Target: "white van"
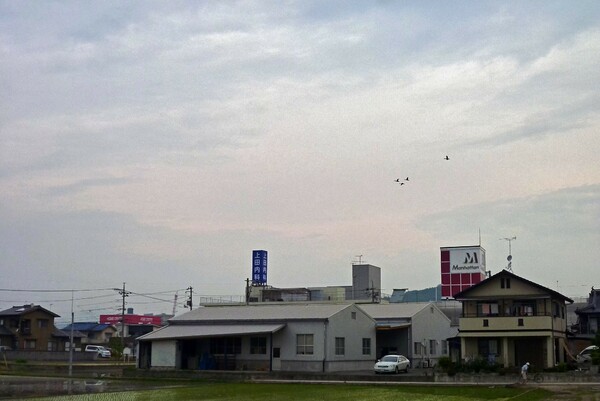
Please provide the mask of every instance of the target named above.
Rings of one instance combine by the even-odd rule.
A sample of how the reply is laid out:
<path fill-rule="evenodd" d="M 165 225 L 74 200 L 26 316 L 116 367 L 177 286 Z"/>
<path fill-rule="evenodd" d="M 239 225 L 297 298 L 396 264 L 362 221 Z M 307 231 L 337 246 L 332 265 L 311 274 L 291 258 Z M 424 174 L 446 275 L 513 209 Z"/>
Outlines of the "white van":
<path fill-rule="evenodd" d="M 87 345 L 85 349 L 85 352 L 96 352 L 100 357 L 109 358 L 111 357 L 111 351 L 107 349 L 102 346 L 94 345 Z"/>
<path fill-rule="evenodd" d="M 587 347 L 579 353 L 576 357 L 577 362 L 580 363 L 590 363 L 592 359 L 592 352 L 599 349 L 599 347 L 594 345 Z"/>

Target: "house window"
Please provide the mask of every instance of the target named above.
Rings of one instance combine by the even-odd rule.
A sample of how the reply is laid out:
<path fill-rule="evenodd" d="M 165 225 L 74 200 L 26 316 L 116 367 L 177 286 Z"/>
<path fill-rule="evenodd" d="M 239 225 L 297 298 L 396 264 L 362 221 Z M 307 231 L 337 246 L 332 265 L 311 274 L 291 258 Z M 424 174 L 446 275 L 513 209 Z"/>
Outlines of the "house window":
<path fill-rule="evenodd" d="M 515 302 L 512 307 L 511 311 L 513 316 L 533 316 L 537 313 L 535 308 L 536 304 L 535 301 L 521 301 L 519 302 Z"/>
<path fill-rule="evenodd" d="M 49 324 L 49 320 L 47 319 L 39 319 L 37 320 L 38 326 L 38 328 L 47 328 Z"/>
<path fill-rule="evenodd" d="M 312 355 L 314 352 L 314 334 L 297 334 L 296 347 L 296 354 L 301 355 Z"/>
<path fill-rule="evenodd" d="M 501 288 L 506 289 L 504 288 L 509 289 L 510 287 L 510 278 L 501 278 Z"/>
<path fill-rule="evenodd" d="M 229 354 L 227 355 L 236 354 L 241 354 L 241 337 L 223 337 L 221 338 L 210 338 L 210 350 L 211 354 Z"/>
<path fill-rule="evenodd" d="M 424 353 L 426 353 L 426 347 L 424 343 L 418 342 L 414 342 L 414 348 L 413 353 L 416 355 L 420 355 Z"/>
<path fill-rule="evenodd" d="M 21 323 L 21 334 L 27 335 L 31 334 L 31 320 L 22 320 Z"/>
<path fill-rule="evenodd" d="M 56 351 L 58 350 L 58 346 L 57 342 L 53 341 L 49 341 L 47 347 L 48 347 L 47 350 L 50 351 Z"/>
<path fill-rule="evenodd" d="M 365 355 L 370 355 L 371 353 L 371 338 L 363 338 L 362 341 L 362 354 Z"/>
<path fill-rule="evenodd" d="M 266 354 L 267 345 L 267 341 L 266 337 L 251 337 L 250 340 L 250 354 Z"/>
<path fill-rule="evenodd" d="M 489 320 L 487 319 L 483 319 L 483 327 L 489 327 Z"/>
<path fill-rule="evenodd" d="M 356 320 L 356 312 L 351 312 L 351 319 Z"/>
<path fill-rule="evenodd" d="M 435 340 L 430 340 L 429 342 L 430 354 L 432 355 L 436 355 L 437 353 L 437 341 Z"/>
<path fill-rule="evenodd" d="M 553 317 L 560 317 L 560 305 L 557 303 L 552 303 L 553 307 Z"/>
<path fill-rule="evenodd" d="M 441 343 L 441 354 L 443 355 L 447 355 L 448 353 L 448 341 L 446 340 L 442 340 Z"/>
<path fill-rule="evenodd" d="M 499 355 L 499 343 L 497 339 L 480 339 L 478 342 L 478 352 L 480 356 L 486 357 L 490 355 Z"/>
<path fill-rule="evenodd" d="M 32 340 L 25 340 L 24 343 L 24 348 L 27 349 L 35 349 L 36 347 L 36 340 L 34 339 L 30 339 Z"/>
<path fill-rule="evenodd" d="M 523 318 L 519 318 L 518 321 L 518 326 L 524 326 L 524 320 Z"/>
<path fill-rule="evenodd" d="M 335 340 L 335 355 L 342 356 L 345 354 L 345 338 L 343 337 L 336 337 Z"/>
<path fill-rule="evenodd" d="M 478 316 L 498 316 L 499 314 L 499 308 L 498 303 L 494 302 L 478 302 L 477 306 L 477 310 Z"/>

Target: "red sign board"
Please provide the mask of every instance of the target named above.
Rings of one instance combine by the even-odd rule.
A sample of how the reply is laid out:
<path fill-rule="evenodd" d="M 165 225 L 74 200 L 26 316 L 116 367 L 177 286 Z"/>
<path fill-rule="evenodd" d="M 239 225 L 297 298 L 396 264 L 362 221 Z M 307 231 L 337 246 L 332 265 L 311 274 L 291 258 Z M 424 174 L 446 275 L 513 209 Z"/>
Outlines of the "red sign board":
<path fill-rule="evenodd" d="M 161 325 L 161 317 L 157 316 L 151 316 L 128 314 L 123 315 L 100 315 L 100 320 L 99 318 L 101 324 L 110 324 L 117 325 L 121 323 L 123 317 L 126 325 Z"/>

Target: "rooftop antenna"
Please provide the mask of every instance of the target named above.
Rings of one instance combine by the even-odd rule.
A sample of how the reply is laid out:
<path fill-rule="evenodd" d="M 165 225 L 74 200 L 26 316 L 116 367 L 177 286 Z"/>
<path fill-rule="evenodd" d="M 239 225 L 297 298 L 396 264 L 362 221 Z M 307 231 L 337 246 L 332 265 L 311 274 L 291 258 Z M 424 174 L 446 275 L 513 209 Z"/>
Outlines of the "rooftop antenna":
<path fill-rule="evenodd" d="M 509 253 L 507 257 L 508 264 L 507 265 L 506 270 L 512 272 L 512 261 L 511 242 L 514 240 L 516 240 L 516 236 L 512 236 L 514 237 L 506 238 L 502 238 L 499 240 L 504 240 L 508 241 L 509 247 Z"/>
<path fill-rule="evenodd" d="M 362 259 L 363 255 L 361 254 L 362 255 L 357 255 L 354 257 L 358 259 L 358 261 L 355 260 L 353 263 L 354 264 L 360 264 L 358 265 L 362 264 Z"/>

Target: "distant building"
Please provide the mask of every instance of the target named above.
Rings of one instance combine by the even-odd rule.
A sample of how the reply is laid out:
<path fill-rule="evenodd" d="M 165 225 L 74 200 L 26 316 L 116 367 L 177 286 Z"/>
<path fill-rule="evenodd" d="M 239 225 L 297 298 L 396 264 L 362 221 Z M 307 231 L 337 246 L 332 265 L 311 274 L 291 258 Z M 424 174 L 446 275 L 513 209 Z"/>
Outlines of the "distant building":
<path fill-rule="evenodd" d="M 600 329 L 600 290 L 592 288 L 588 297 L 587 304 L 584 306 L 575 310 L 577 317 L 577 322 L 574 327 L 577 337 L 592 339 L 597 335 Z"/>
<path fill-rule="evenodd" d="M 65 334 L 56 328 L 54 324 L 54 320 L 58 315 L 38 305 L 31 304 L 27 304 L 0 311 L 0 345 L 7 346 L 15 350 L 46 351 L 65 351 Z"/>
<path fill-rule="evenodd" d="M 248 302 L 252 303 L 259 302 L 288 302 L 327 301 L 339 302 L 350 301 L 362 301 L 379 302 L 381 299 L 381 268 L 368 264 L 352 264 L 352 285 L 348 286 L 304 287 L 280 288 L 264 285 L 253 285 L 248 288 Z"/>
<path fill-rule="evenodd" d="M 105 324 L 93 322 L 75 322 L 75 323 L 68 325 L 62 329 L 63 332 L 68 333 L 70 332 L 72 327 L 74 331 L 81 333 L 83 336 L 81 339 L 81 346 L 89 345 L 108 345 L 112 337 L 116 337 L 118 332 L 115 326 L 111 324 Z"/>

